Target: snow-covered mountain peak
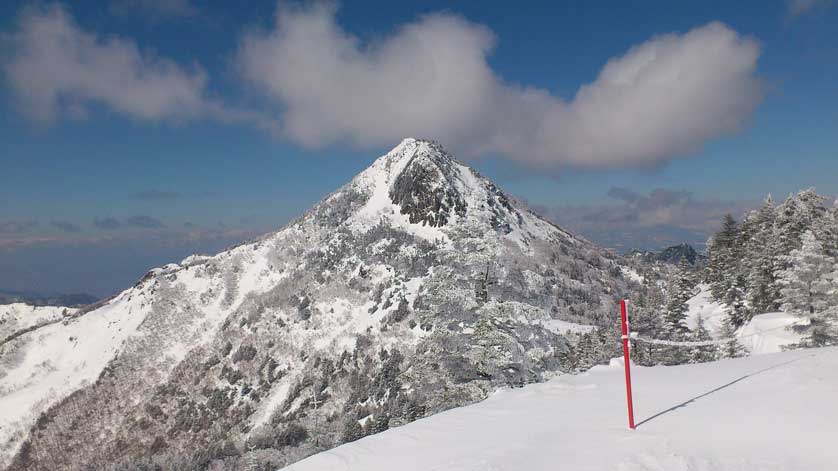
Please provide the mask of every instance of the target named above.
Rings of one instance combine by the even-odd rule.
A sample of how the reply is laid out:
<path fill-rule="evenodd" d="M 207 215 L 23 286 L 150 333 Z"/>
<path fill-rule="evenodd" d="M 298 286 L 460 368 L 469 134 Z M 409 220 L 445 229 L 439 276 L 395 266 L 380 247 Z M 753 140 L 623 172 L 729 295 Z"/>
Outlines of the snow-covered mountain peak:
<path fill-rule="evenodd" d="M 401 176 L 403 180 L 413 175 L 420 174 L 436 177 L 437 183 L 452 185 L 459 175 L 455 175 L 459 170 L 456 166 L 463 167 L 439 144 L 433 141 L 413 138 L 406 138 L 390 151 L 376 160 L 365 170 L 358 175 L 353 181 L 361 190 L 384 184 L 389 192 Z"/>
<path fill-rule="evenodd" d="M 456 159 L 435 141 L 411 138 L 407 138 L 357 176 L 332 198 L 344 198 L 350 193 L 362 201 L 361 207 L 347 219 L 348 225 L 359 229 L 383 222 L 428 240 L 448 240 L 447 233 L 454 227 L 461 228 L 465 225 L 485 231 L 492 230 L 519 241 L 530 236 L 543 237 L 550 233 L 567 234 L 532 214 L 502 191 L 489 180 Z"/>
<path fill-rule="evenodd" d="M 487 396 L 498 387 L 538 381 L 567 368 L 568 340 L 554 328 L 556 320 L 598 323 L 613 310 L 624 283 L 610 254 L 574 237 L 533 214 L 483 176 L 455 159 L 434 141 L 407 139 L 290 225 L 274 233 L 211 256 L 195 255 L 150 271 L 135 286 L 106 301 L 36 328 L 14 329 L 0 349 L 0 410 L 11 412 L 0 417 L 0 468 L 12 462 L 10 470 L 121 466 L 151 456 L 166 469 L 191 469 L 196 452 L 217 461 L 248 452 L 276 468 L 321 449 Z M 66 454 L 52 446 L 56 439 L 71 449 L 97 450 L 95 454 Z M 112 431 L 106 440 L 89 440 L 107 427 Z"/>

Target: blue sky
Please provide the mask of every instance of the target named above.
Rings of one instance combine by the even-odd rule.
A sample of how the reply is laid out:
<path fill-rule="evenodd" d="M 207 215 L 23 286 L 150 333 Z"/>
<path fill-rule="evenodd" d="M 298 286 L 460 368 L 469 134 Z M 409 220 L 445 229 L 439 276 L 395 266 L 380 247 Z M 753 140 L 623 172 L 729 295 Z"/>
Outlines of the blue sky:
<path fill-rule="evenodd" d="M 338 5 L 247 2 L 245 8 L 225 2 L 126 0 L 111 2 L 4 2 L 0 7 L 1 74 L 0 99 L 0 289 L 83 291 L 102 296 L 129 285 L 148 269 L 198 251 L 210 252 L 285 224 L 362 169 L 406 135 L 435 138 L 512 193 L 567 228 L 616 249 L 657 247 L 684 241 L 701 244 L 725 211 L 739 215 L 769 193 L 779 198 L 809 185 L 830 196 L 838 192 L 838 1 L 677 2 L 449 2 L 355 2 Z M 625 86 L 620 80 L 650 51 L 670 62 L 652 62 L 648 74 Z M 439 74 L 424 75 L 430 64 L 443 64 L 444 84 L 431 83 Z M 675 67 L 682 75 L 661 84 Z"/>

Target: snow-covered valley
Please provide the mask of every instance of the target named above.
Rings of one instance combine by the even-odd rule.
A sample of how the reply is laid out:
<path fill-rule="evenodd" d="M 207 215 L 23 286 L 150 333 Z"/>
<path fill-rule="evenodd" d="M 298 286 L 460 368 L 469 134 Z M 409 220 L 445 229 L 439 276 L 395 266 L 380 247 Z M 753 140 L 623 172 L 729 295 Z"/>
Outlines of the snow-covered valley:
<path fill-rule="evenodd" d="M 838 462 L 838 449 L 833 444 L 838 431 L 838 347 L 759 355 L 710 363 L 674 366 L 638 367 L 633 368 L 635 412 L 639 426 L 633 431 L 626 429 L 624 376 L 620 365 L 597 367 L 584 374 L 560 377 L 547 382 L 499 392 L 479 404 L 452 410 L 324 452 L 290 466 L 286 471 L 478 471 L 616 470 L 621 471 L 786 471 L 791 470 L 832 471 Z"/>

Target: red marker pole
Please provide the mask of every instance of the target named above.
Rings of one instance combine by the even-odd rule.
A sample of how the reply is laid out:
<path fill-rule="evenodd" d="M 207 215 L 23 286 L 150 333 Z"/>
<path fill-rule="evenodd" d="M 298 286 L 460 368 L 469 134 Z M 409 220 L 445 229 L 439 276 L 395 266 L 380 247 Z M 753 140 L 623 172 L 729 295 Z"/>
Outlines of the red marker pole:
<path fill-rule="evenodd" d="M 629 428 L 634 430 L 635 428 L 633 413 L 633 409 L 631 385 L 630 365 L 629 344 L 629 336 L 627 316 L 627 309 L 625 299 L 620 301 L 622 332 L 622 340 L 624 356 L 624 361 L 628 414 Z"/>

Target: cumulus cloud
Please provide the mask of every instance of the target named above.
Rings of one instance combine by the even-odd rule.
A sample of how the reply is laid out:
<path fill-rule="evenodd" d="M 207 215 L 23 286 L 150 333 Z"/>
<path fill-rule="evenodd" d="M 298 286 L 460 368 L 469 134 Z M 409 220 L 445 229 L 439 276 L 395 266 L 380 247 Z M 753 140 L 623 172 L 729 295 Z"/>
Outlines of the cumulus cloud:
<path fill-rule="evenodd" d="M 643 194 L 624 188 L 613 187 L 606 194 L 615 200 L 614 204 L 587 205 L 533 206 L 535 211 L 569 230 L 576 232 L 602 245 L 620 249 L 657 249 L 685 242 L 702 249 L 709 236 L 717 230 L 724 215 L 729 213 L 738 217 L 759 204 L 754 201 L 714 201 L 695 198 L 692 193 L 684 190 L 655 189 Z"/>
<path fill-rule="evenodd" d="M 262 127 L 270 127 L 271 123 L 255 113 L 228 109 L 207 94 L 207 73 L 197 64 L 185 67 L 171 60 L 141 51 L 133 41 L 117 37 L 101 38 L 80 28 L 65 8 L 57 4 L 44 8 L 26 8 L 21 15 L 15 31 L 4 38 L 3 45 L 7 52 L 3 65 L 4 72 L 23 113 L 31 119 L 47 123 L 64 116 L 84 117 L 92 105 L 101 106 L 135 119 L 149 121 L 182 121 L 203 118 L 211 118 L 227 122 L 250 122 Z"/>
<path fill-rule="evenodd" d="M 273 29 L 246 34 L 237 58 L 243 76 L 264 91 L 283 112 L 283 134 L 304 146 L 317 147 L 343 141 L 360 147 L 390 144 L 405 136 L 431 137 L 466 155 L 498 154 L 534 167 L 552 170 L 567 165 L 592 168 L 652 165 L 692 152 L 708 140 L 736 132 L 761 101 L 764 86 L 755 73 L 760 45 L 717 21 L 681 34 L 668 34 L 652 38 L 607 61 L 594 82 L 581 87 L 571 101 L 565 101 L 546 90 L 510 84 L 494 72 L 487 61 L 497 40 L 490 30 L 453 14 L 431 14 L 398 28 L 391 36 L 367 44 L 338 26 L 333 4 L 319 4 L 307 7 L 280 6 Z"/>

